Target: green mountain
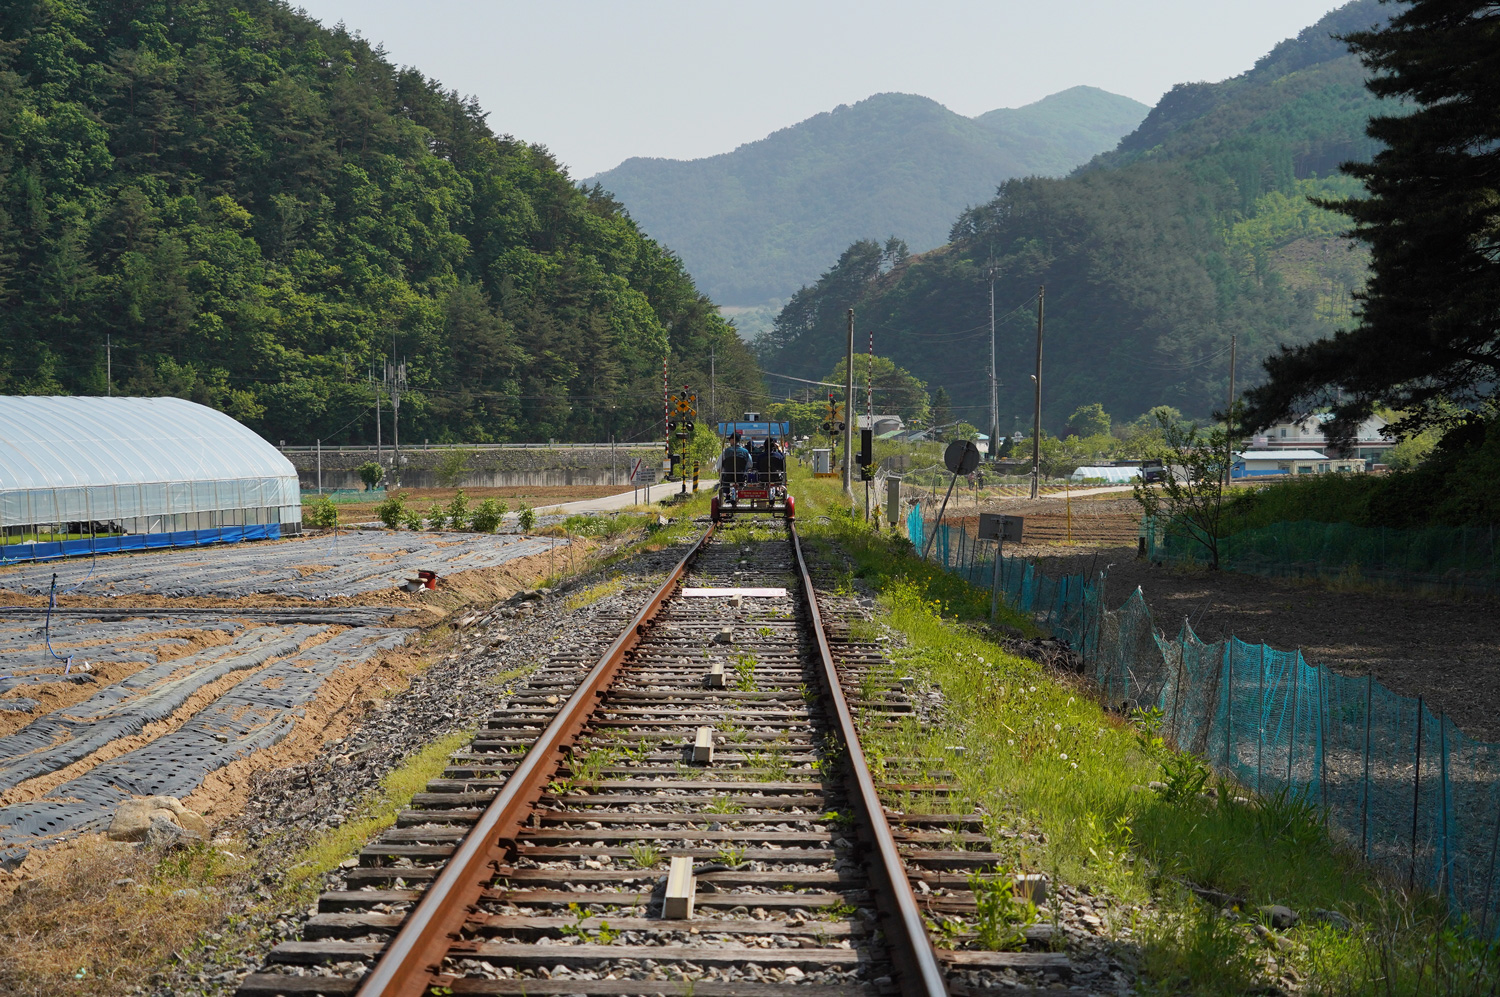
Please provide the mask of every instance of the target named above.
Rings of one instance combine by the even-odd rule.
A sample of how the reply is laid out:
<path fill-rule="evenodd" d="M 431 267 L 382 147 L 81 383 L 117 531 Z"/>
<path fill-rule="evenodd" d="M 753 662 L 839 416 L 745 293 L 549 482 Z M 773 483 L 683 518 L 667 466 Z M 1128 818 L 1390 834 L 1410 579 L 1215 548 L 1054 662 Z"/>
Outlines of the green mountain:
<path fill-rule="evenodd" d="M 698 283 L 721 305 L 751 306 L 788 295 L 815 276 L 853 239 L 898 233 L 919 252 L 944 243 L 954 214 L 991 196 L 1004 179 L 1030 174 L 1061 175 L 1113 144 L 1139 123 L 1147 108 L 1132 100 L 1090 87 L 1075 87 L 1021 108 L 997 110 L 970 120 L 925 97 L 887 92 L 818 115 L 725 154 L 694 161 L 634 158 L 589 180 L 614 193 L 644 229 L 675 248 Z"/>
<path fill-rule="evenodd" d="M 481 109 L 412 69 L 399 69 L 344 29 L 326 29 L 279 0 L 208 3 L 21 0 L 0 7 L 0 392 L 176 394 L 218 406 L 275 440 L 374 441 L 372 370 L 392 355 L 410 361 L 400 434 L 407 440 L 632 439 L 660 434 L 662 357 L 670 351 L 674 378 L 706 385 L 709 347 L 716 346 L 720 404 L 756 387 L 754 360 L 669 250 L 644 235 L 612 197 L 582 192 L 545 150 L 494 136 Z M 112 342 L 112 377 L 106 382 L 106 338 Z"/>
<path fill-rule="evenodd" d="M 1363 68 L 1332 35 L 1377 23 L 1385 15 L 1376 0 L 1355 0 L 1271 51 L 1249 71 L 1227 81 L 1176 86 L 1115 149 L 1063 179 L 1029 178 L 1007 182 L 995 199 L 959 214 L 946 246 L 905 260 L 870 241 L 850 245 L 819 281 L 796 293 L 757 347 L 768 371 L 814 378 L 831 367 L 841 353 L 845 309 L 855 307 L 861 335 L 873 329 L 877 350 L 931 385 L 947 387 L 959 416 L 982 426 L 988 419 L 989 309 L 988 264 L 996 265 L 997 357 L 1002 432 L 1030 424 L 1037 288 L 1046 284 L 1043 425 L 1057 432 L 1078 406 L 1100 401 L 1116 417 L 1131 418 L 1160 403 L 1200 416 L 1225 406 L 1230 336 L 1238 338 L 1238 388 L 1257 380 L 1259 360 L 1283 344 L 1307 342 L 1345 323 L 1364 276 L 1365 257 L 1339 237 L 1348 220 L 1310 204 L 1308 196 L 1356 195 L 1359 185 L 1335 173 L 1340 161 L 1368 157 L 1374 149 L 1363 128 L 1378 102 L 1362 87 Z"/>

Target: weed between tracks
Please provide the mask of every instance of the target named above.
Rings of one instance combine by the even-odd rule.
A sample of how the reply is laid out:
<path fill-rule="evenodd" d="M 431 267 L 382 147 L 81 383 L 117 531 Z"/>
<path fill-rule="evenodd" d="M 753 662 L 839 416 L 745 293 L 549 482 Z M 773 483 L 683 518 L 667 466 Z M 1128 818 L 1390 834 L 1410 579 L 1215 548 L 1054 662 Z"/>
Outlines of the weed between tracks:
<path fill-rule="evenodd" d="M 948 711 L 939 721 L 914 719 L 866 737 L 867 755 L 916 757 L 925 767 L 953 769 L 961 792 L 991 813 L 990 833 L 1012 869 L 1050 873 L 1055 879 L 1112 898 L 1101 929 L 1141 971 L 1141 991 L 1156 994 L 1238 994 L 1284 992 L 1327 995 L 1493 994 L 1500 979 L 1500 949 L 1479 941 L 1469 926 L 1453 921 L 1438 898 L 1397 889 L 1327 836 L 1318 812 L 1284 795 L 1264 800 L 1223 781 L 1210 789 L 1207 770 L 1161 741 L 1149 714 L 1130 722 L 1105 713 L 1079 681 L 1003 651 L 997 641 L 1007 634 L 1034 635 L 1031 623 L 1002 609 L 1001 631 L 988 626 L 990 594 L 915 558 L 907 541 L 875 535 L 838 508 L 843 498 L 822 482 L 796 481 L 803 540 L 831 560 L 840 589 L 873 591 L 879 602 L 878 619 L 899 637 L 891 657 L 924 688 L 940 688 Z M 1258 934 L 1258 907 L 1283 904 L 1302 914 L 1301 927 Z M 1015 941 L 1008 906 L 978 932 L 996 945 Z M 874 702 L 895 684 L 893 671 L 867 675 L 860 694 Z M 1347 932 L 1316 918 L 1319 910 L 1341 913 L 1354 923 Z M 871 640 L 882 627 L 869 623 L 851 628 L 850 640 Z M 954 937 L 952 925 L 936 924 L 938 936 Z M 1162 792 L 1144 788 L 1153 780 L 1166 786 Z"/>

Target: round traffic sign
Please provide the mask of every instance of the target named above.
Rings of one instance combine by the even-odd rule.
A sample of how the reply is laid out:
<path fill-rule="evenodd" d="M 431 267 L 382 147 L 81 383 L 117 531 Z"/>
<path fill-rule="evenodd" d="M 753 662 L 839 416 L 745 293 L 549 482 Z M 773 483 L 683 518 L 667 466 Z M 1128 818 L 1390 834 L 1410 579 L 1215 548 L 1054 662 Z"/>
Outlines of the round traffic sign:
<path fill-rule="evenodd" d="M 971 473 L 978 467 L 981 455 L 977 445 L 971 440 L 958 440 L 949 444 L 944 453 L 944 462 L 949 471 L 955 474 L 966 475 Z"/>

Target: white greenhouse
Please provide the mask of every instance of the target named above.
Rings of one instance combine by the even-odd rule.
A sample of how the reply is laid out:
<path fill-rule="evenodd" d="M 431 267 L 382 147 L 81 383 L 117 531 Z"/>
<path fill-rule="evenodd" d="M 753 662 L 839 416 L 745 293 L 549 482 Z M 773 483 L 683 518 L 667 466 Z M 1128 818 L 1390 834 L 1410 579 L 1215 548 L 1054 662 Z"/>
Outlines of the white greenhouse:
<path fill-rule="evenodd" d="M 1100 481 L 1110 484 L 1124 484 L 1131 483 L 1141 477 L 1141 468 L 1137 465 L 1124 466 L 1102 465 L 1100 466 L 1082 466 L 1077 468 L 1070 477 L 1071 482 Z"/>
<path fill-rule="evenodd" d="M 277 537 L 301 531 L 299 479 L 293 465 L 271 444 L 226 414 L 180 398 L 0 396 L 0 530 L 4 543 L 0 559 L 8 560 Z"/>

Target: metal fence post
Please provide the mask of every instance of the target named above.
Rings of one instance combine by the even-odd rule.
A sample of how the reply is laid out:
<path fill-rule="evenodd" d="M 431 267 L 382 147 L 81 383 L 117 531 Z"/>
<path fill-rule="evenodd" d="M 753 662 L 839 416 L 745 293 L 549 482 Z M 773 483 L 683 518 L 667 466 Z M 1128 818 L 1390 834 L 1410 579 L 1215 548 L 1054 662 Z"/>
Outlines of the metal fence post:
<path fill-rule="evenodd" d="M 1000 567 L 1001 561 L 998 542 L 992 572 L 992 594 L 990 620 L 993 626 L 996 619 L 998 608 L 998 596 L 1000 581 Z"/>
<path fill-rule="evenodd" d="M 1446 713 L 1440 713 L 1440 766 L 1442 867 L 1442 882 L 1439 890 L 1453 896 L 1451 868 L 1451 855 L 1449 839 L 1449 820 L 1450 816 L 1448 770 L 1448 754 L 1446 736 Z"/>
<path fill-rule="evenodd" d="M 1172 711 L 1172 738 L 1174 743 L 1178 743 L 1180 719 L 1180 691 L 1182 676 L 1185 667 L 1186 653 L 1186 630 L 1187 618 L 1184 617 L 1184 626 L 1179 635 L 1179 656 L 1174 685 L 1174 691 Z"/>
<path fill-rule="evenodd" d="M 1486 879 L 1485 894 L 1480 932 L 1481 939 L 1487 937 L 1487 928 L 1494 877 L 1497 853 L 1500 849 L 1500 808 L 1497 808 L 1491 851 Z"/>
<path fill-rule="evenodd" d="M 1326 668 L 1318 666 L 1315 672 L 1317 679 L 1317 702 L 1318 706 L 1317 719 L 1318 768 L 1324 823 L 1327 827 L 1329 815 L 1326 763 L 1326 726 L 1327 704 L 1325 698 L 1329 692 L 1324 675 Z"/>
<path fill-rule="evenodd" d="M 1415 748 L 1414 783 L 1413 811 L 1410 846 L 1409 889 L 1414 888 L 1415 878 L 1415 866 L 1420 790 L 1420 769 L 1421 763 L 1424 702 L 1420 695 L 1417 700 L 1417 718 Z"/>
<path fill-rule="evenodd" d="M 1259 697 L 1259 707 L 1256 788 L 1257 795 L 1262 792 L 1264 741 L 1266 714 L 1265 683 L 1266 673 L 1266 658 L 1267 646 L 1262 642 L 1260 658 Z"/>
<path fill-rule="evenodd" d="M 1363 783 L 1361 853 L 1367 861 L 1369 857 L 1368 838 L 1369 798 L 1370 784 L 1369 779 L 1371 747 L 1373 677 L 1372 673 L 1367 673 L 1367 691 L 1364 748 Z"/>
<path fill-rule="evenodd" d="M 1221 663 L 1220 679 L 1226 691 L 1226 713 L 1224 739 L 1224 766 L 1229 767 L 1231 763 L 1231 743 L 1233 720 L 1233 656 L 1232 651 L 1234 639 L 1232 635 L 1226 639 L 1224 653 Z"/>
<path fill-rule="evenodd" d="M 1302 658 L 1299 647 L 1292 668 L 1293 673 L 1291 707 L 1291 721 L 1288 740 L 1288 754 L 1286 782 L 1289 786 L 1293 785 L 1293 764 L 1297 729 L 1298 707 L 1298 696 L 1302 666 Z"/>

